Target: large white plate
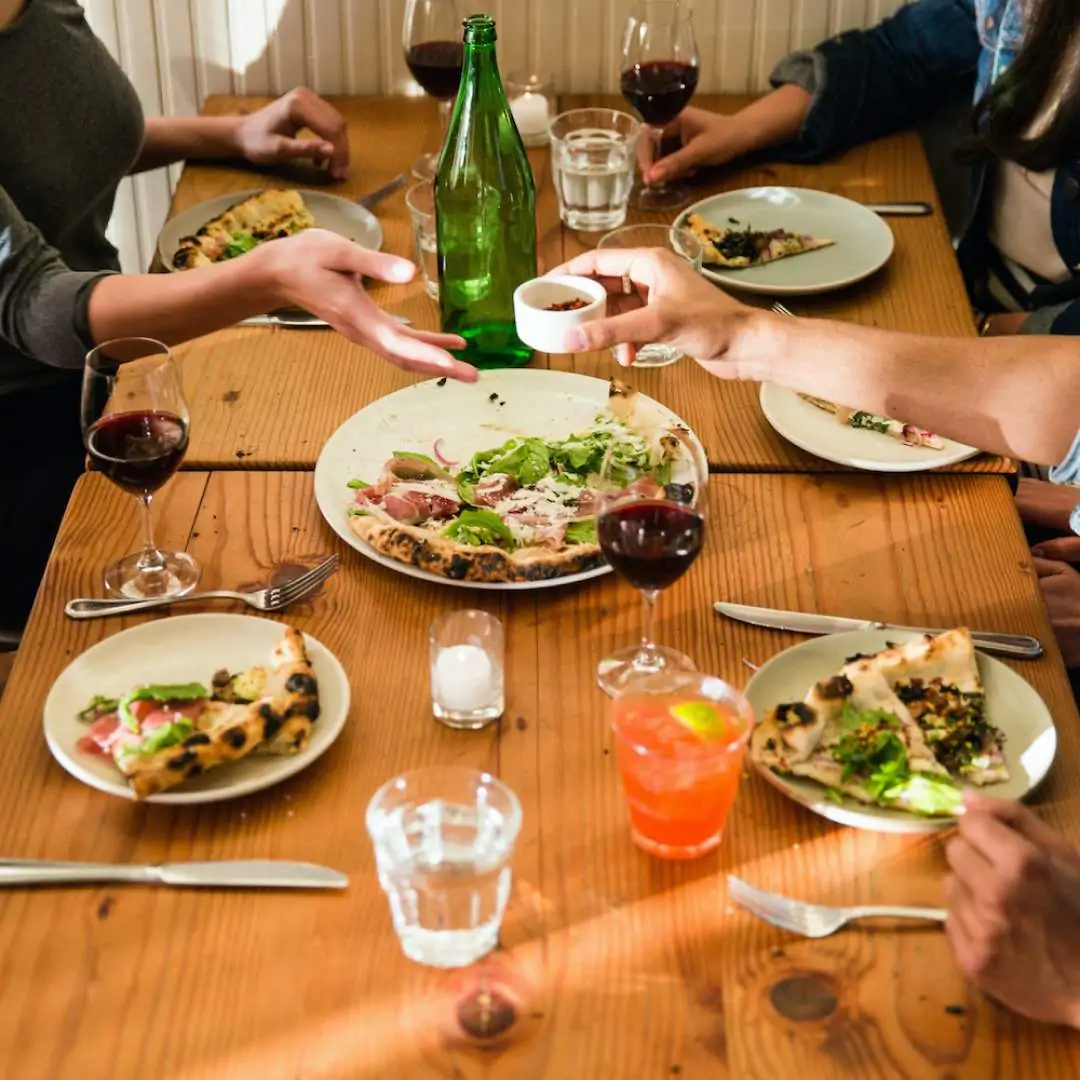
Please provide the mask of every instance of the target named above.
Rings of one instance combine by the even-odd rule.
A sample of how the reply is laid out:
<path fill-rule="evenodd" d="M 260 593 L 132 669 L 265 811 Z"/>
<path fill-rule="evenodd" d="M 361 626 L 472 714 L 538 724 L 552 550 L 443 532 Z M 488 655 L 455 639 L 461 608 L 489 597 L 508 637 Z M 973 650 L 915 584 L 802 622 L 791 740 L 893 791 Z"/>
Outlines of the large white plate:
<path fill-rule="evenodd" d="M 198 614 L 159 620 L 135 626 L 103 640 L 73 660 L 54 683 L 44 706 L 44 734 L 50 750 L 63 769 L 95 789 L 129 799 L 133 797 L 128 785 L 109 758 L 80 751 L 76 743 L 88 730 L 76 717 L 94 695 L 118 696 L 136 686 L 154 683 L 207 682 L 221 667 L 235 671 L 266 663 L 283 632 L 282 624 L 269 619 L 229 614 Z M 301 771 L 324 753 L 340 734 L 349 711 L 350 693 L 347 675 L 337 658 L 317 640 L 305 634 L 305 644 L 318 680 L 321 711 L 306 749 L 294 755 L 255 754 L 192 779 L 172 791 L 148 797 L 147 802 L 171 804 L 199 804 L 231 799 L 269 787 Z"/>
<path fill-rule="evenodd" d="M 682 225 L 689 214 L 696 212 L 720 228 L 750 227 L 763 231 L 778 229 L 834 240 L 835 244 L 822 250 L 740 270 L 702 270 L 706 277 L 726 287 L 767 295 L 805 295 L 832 291 L 864 279 L 882 267 L 893 253 L 894 239 L 891 229 L 878 215 L 849 199 L 817 190 L 781 187 L 762 187 L 722 193 L 696 203 L 681 214 L 675 224 Z"/>
<path fill-rule="evenodd" d="M 382 565 L 414 578 L 467 588 L 494 590 L 527 590 L 559 586 L 589 579 L 611 571 L 607 565 L 569 576 L 533 582 L 481 583 L 448 579 L 381 555 L 350 530 L 347 514 L 353 495 L 346 485 L 351 478 L 374 482 L 396 449 L 433 455 L 434 442 L 441 439 L 440 452 L 449 460 L 463 463 L 478 451 L 496 446 L 513 437 L 562 438 L 591 426 L 597 414 L 606 407 L 609 389 L 607 381 L 573 373 L 534 369 L 507 369 L 482 373 L 475 385 L 440 379 L 422 382 L 385 396 L 352 416 L 331 436 L 319 456 L 315 470 L 315 496 L 322 515 L 339 536 L 358 551 Z M 653 410 L 665 422 L 688 427 L 679 417 L 653 400 L 641 394 L 638 408 Z"/>
<path fill-rule="evenodd" d="M 301 193 L 314 218 L 316 226 L 328 230 L 371 250 L 379 250 L 383 242 L 382 228 L 373 213 L 355 202 L 324 192 L 304 189 Z M 175 270 L 173 259 L 182 238 L 193 234 L 207 222 L 223 213 L 232 206 L 264 189 L 252 189 L 222 195 L 187 208 L 166 222 L 159 237 L 158 249 L 161 260 L 168 269 Z"/>
<path fill-rule="evenodd" d="M 1048 773 L 1057 750 L 1057 735 L 1051 714 L 1040 696 L 1023 678 L 1006 665 L 982 653 L 977 653 L 978 670 L 986 693 L 988 719 L 1005 734 L 1004 751 L 1011 778 L 1007 783 L 980 788 L 984 794 L 1004 799 L 1020 799 L 1032 792 Z M 745 692 L 758 719 L 777 704 L 802 701 L 813 682 L 835 675 L 849 657 L 857 653 L 872 654 L 886 647 L 888 642 L 903 642 L 916 635 L 895 630 L 883 631 L 856 631 L 819 637 L 789 648 L 771 659 L 752 678 Z M 897 833 L 917 833 L 935 831 L 955 824 L 955 818 L 927 818 L 897 810 L 867 806 L 849 798 L 839 805 L 826 798 L 824 787 L 808 779 L 778 775 L 758 764 L 759 773 L 796 802 L 836 823 L 874 831 Z"/>
<path fill-rule="evenodd" d="M 760 404 L 767 421 L 781 436 L 800 448 L 830 462 L 870 471 L 887 472 L 917 472 L 952 465 L 980 454 L 978 449 L 945 439 L 944 448 L 937 450 L 920 446 L 906 446 L 898 440 L 880 433 L 855 428 L 839 423 L 834 415 L 803 400 L 793 391 L 768 383 L 761 385 Z"/>

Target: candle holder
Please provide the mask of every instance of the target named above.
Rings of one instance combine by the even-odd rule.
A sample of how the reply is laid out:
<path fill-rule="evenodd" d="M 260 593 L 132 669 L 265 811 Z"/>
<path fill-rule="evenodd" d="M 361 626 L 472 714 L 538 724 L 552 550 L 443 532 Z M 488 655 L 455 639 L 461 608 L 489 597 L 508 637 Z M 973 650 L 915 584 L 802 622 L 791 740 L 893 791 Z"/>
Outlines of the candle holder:
<path fill-rule="evenodd" d="M 504 80 L 504 87 L 516 125 L 526 147 L 535 147 L 548 145 L 550 124 L 557 112 L 553 80 L 550 75 L 515 72 Z"/>
<path fill-rule="evenodd" d="M 436 620 L 430 628 L 430 666 L 432 705 L 434 717 L 448 727 L 465 730 L 478 730 L 498 720 L 504 712 L 504 637 L 499 618 L 478 610 L 465 610 L 451 613 Z"/>

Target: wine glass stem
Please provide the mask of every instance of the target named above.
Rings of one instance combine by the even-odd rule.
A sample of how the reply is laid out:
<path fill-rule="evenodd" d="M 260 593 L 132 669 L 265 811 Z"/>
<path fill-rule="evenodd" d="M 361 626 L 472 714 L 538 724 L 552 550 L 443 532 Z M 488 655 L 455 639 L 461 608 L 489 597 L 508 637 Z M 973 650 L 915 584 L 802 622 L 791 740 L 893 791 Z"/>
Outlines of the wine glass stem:
<path fill-rule="evenodd" d="M 154 538 L 151 510 L 152 496 L 147 494 L 140 497 L 143 508 L 144 530 L 144 546 L 138 561 L 139 572 L 151 572 L 159 571 L 163 568 L 164 562 L 161 553 L 157 550 Z"/>
<path fill-rule="evenodd" d="M 643 604 L 643 624 L 641 644 L 639 655 L 648 662 L 652 661 L 655 655 L 655 646 L 653 629 L 655 605 L 659 594 L 659 590 L 642 590 Z"/>
<path fill-rule="evenodd" d="M 662 126 L 646 125 L 646 129 L 649 137 L 653 144 L 651 159 L 651 163 L 654 163 L 661 159 L 664 128 Z M 646 183 L 646 187 L 650 190 L 655 191 L 661 191 L 665 189 L 666 185 L 664 180 L 654 182 Z"/>

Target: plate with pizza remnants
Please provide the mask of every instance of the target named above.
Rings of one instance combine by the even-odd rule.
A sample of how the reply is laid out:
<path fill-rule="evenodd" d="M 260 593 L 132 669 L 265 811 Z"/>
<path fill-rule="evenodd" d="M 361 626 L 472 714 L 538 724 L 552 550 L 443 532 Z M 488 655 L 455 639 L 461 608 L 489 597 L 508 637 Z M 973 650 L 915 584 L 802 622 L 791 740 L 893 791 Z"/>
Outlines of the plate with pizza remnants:
<path fill-rule="evenodd" d="M 609 572 L 596 538 L 595 485 L 606 455 L 611 454 L 625 485 L 646 500 L 662 489 L 687 483 L 692 455 L 703 472 L 705 455 L 699 441 L 677 415 L 629 386 L 573 373 L 536 369 L 484 371 L 473 385 L 442 379 L 415 384 L 376 401 L 345 422 L 324 446 L 315 468 L 315 494 L 321 513 L 339 537 L 381 566 L 427 581 L 478 589 L 527 590 L 581 582 Z"/>
<path fill-rule="evenodd" d="M 944 438 L 904 420 L 843 406 L 831 401 L 803 394 L 765 382 L 761 387 L 759 400 L 766 420 L 777 433 L 796 446 L 827 461 L 861 470 L 894 473 L 918 472 L 951 466 L 978 455 L 979 449 Z"/>
<path fill-rule="evenodd" d="M 71 775 L 99 791 L 127 799 L 176 805 L 209 803 L 239 797 L 270 787 L 302 771 L 329 749 L 344 728 L 350 705 L 350 688 L 343 666 L 322 643 L 286 624 L 271 619 L 231 614 L 205 613 L 161 619 L 137 625 L 100 641 L 73 660 L 55 681 L 45 701 L 43 723 L 46 742 L 56 761 Z"/>
<path fill-rule="evenodd" d="M 758 720 L 749 740 L 749 757 L 762 777 L 794 801 L 838 824 L 879 832 L 922 833 L 952 827 L 963 810 L 962 789 L 971 786 L 988 796 L 1023 800 L 1046 778 L 1056 754 L 1057 736 L 1051 712 L 1033 687 L 1007 665 L 976 650 L 967 630 L 959 628 L 931 636 L 893 629 L 831 634 L 798 644 L 774 656 L 756 672 L 745 691 Z"/>
<path fill-rule="evenodd" d="M 328 230 L 371 250 L 379 250 L 383 242 L 382 228 L 372 212 L 353 201 L 322 191 L 273 188 L 241 191 L 216 197 L 187 208 L 166 221 L 159 238 L 158 251 L 162 263 L 170 270 L 179 271 L 224 261 L 238 256 L 265 242 L 316 227 Z"/>
<path fill-rule="evenodd" d="M 700 201 L 681 213 L 674 224 L 691 229 L 700 240 L 705 251 L 702 274 L 726 288 L 772 296 L 805 295 L 828 292 L 856 283 L 880 270 L 893 254 L 894 236 L 887 223 L 872 211 L 848 199 L 822 191 L 784 187 L 760 187 L 722 193 Z"/>

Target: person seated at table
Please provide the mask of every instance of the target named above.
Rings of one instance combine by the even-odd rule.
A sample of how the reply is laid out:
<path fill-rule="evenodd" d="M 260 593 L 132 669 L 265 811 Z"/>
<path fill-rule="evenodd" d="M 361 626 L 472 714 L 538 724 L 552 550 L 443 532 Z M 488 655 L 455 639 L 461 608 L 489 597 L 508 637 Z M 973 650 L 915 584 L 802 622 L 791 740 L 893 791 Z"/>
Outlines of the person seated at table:
<path fill-rule="evenodd" d="M 744 305 L 718 289 L 669 252 L 601 249 L 577 257 L 556 271 L 597 277 L 609 289 L 608 317 L 575 328 L 567 345 L 575 352 L 614 347 L 621 363 L 630 364 L 637 344 L 662 342 L 679 348 L 718 378 L 767 381 L 855 408 L 893 416 L 987 451 L 1044 464 L 1054 463 L 1052 478 L 1062 484 L 1080 483 L 1080 341 L 1068 336 L 1002 336 L 991 339 L 939 338 L 873 329 L 821 319 L 790 318 Z M 1080 572 L 1061 559 L 1036 557 L 1034 563 L 1067 667 L 1080 672 Z M 1073 510 L 1072 527 L 1080 534 L 1080 511 Z"/>
<path fill-rule="evenodd" d="M 982 332 L 1080 334 L 1080 173 L 1074 144 L 1080 125 L 1080 65 L 1071 62 L 1080 44 L 1080 5 L 1073 0 L 916 0 L 872 29 L 851 31 L 783 60 L 770 75 L 775 91 L 731 116 L 688 107 L 667 130 L 684 145 L 647 169 L 647 181 L 672 180 L 699 166 L 720 164 L 759 150 L 786 161 L 815 162 L 873 138 L 922 123 L 959 95 L 975 101 L 974 132 L 959 135 L 955 148 L 972 164 L 970 196 L 958 254 L 974 307 L 983 315 Z"/>
<path fill-rule="evenodd" d="M 351 340 L 410 370 L 472 380 L 476 372 L 444 351 L 461 339 L 404 328 L 374 304 L 361 287 L 362 275 L 395 283 L 411 280 L 416 269 L 408 260 L 365 250 L 343 238 L 318 229 L 263 245 L 242 257 L 185 273 L 123 275 L 105 231 L 122 176 L 192 157 L 246 160 L 263 165 L 300 158 L 326 162 L 333 178 L 345 177 L 351 154 L 344 119 L 332 106 L 304 88 L 244 117 L 144 119 L 135 89 L 90 30 L 77 0 L 0 0 L 0 455 L 6 465 L 0 491 L 0 516 L 5 524 L 0 556 L 8 580 L 0 594 L 0 625 L 18 626 L 27 614 L 72 485 L 83 467 L 78 407 L 83 359 L 91 345 L 122 336 L 146 336 L 174 344 L 284 305 L 300 307 L 320 316 Z M 311 129 L 315 138 L 300 139 L 301 129 Z"/>

